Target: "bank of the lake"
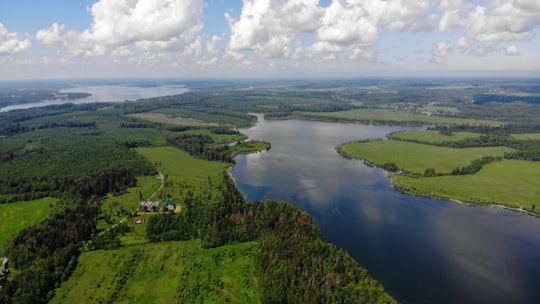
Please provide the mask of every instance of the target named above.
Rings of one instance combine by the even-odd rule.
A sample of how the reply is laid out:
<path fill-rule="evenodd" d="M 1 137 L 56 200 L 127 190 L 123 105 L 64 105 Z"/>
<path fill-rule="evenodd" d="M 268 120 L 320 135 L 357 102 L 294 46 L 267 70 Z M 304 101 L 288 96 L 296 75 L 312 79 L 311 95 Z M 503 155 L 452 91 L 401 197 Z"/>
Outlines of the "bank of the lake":
<path fill-rule="evenodd" d="M 249 201 L 269 199 L 289 201 L 311 214 L 327 241 L 345 249 L 401 303 L 535 303 L 540 302 L 540 292 L 536 285 L 540 278 L 540 221 L 535 217 L 498 208 L 471 207 L 448 200 L 435 200 L 424 197 L 401 194 L 393 188 L 386 172 L 378 168 L 365 165 L 362 161 L 346 158 L 336 152 L 335 145 L 358 139 L 382 138 L 387 134 L 407 127 L 287 120 L 266 120 L 260 115 L 256 127 L 240 131 L 252 139 L 272 142 L 272 150 L 237 157 L 235 167 L 230 171 L 238 187 Z"/>
<path fill-rule="evenodd" d="M 451 199 L 470 204 L 501 206 L 526 213 L 538 215 L 536 205 L 540 200 L 540 190 L 537 185 L 540 178 L 540 162 L 501 159 L 484 165 L 479 171 L 473 174 L 450 174 L 454 168 L 465 167 L 475 160 L 485 157 L 501 157 L 504 153 L 513 151 L 513 149 L 502 147 L 461 148 L 451 148 L 393 140 L 370 141 L 342 144 L 336 147 L 337 151 L 344 156 L 363 160 L 389 171 L 394 188 L 405 193 L 441 199 Z M 433 169 L 433 175 L 425 176 L 428 169 Z"/>

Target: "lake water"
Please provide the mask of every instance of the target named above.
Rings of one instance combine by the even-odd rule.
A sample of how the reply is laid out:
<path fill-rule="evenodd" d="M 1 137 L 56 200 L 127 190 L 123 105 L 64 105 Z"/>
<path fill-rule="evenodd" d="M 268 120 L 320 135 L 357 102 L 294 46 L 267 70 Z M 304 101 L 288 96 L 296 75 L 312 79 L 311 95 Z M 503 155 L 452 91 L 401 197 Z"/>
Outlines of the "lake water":
<path fill-rule="evenodd" d="M 117 102 L 132 101 L 145 98 L 182 94 L 188 91 L 187 87 L 180 85 L 165 85 L 147 86 L 125 85 L 86 85 L 84 86 L 76 86 L 60 90 L 59 93 L 89 93 L 92 95 L 86 98 L 67 100 L 46 100 L 39 102 L 13 105 L 0 108 L 0 112 L 5 112 L 18 109 L 29 109 L 29 108 L 70 103 L 76 104 L 80 104 L 98 102 Z"/>
<path fill-rule="evenodd" d="M 364 165 L 362 161 L 344 158 L 334 150 L 337 144 L 353 140 L 382 137 L 387 133 L 405 128 L 399 127 L 289 120 L 281 121 L 267 121 L 260 116 L 256 127 L 240 131 L 253 139 L 272 142 L 271 150 L 255 154 L 239 156 L 232 172 L 238 187 L 249 201 L 272 199 L 292 202 L 312 215 L 327 241 L 345 249 L 374 277 L 383 283 L 386 289 L 402 303 L 540 303 L 540 219 L 524 214 L 493 207 L 470 207 L 456 202 L 405 195 L 394 190 L 384 171 Z"/>

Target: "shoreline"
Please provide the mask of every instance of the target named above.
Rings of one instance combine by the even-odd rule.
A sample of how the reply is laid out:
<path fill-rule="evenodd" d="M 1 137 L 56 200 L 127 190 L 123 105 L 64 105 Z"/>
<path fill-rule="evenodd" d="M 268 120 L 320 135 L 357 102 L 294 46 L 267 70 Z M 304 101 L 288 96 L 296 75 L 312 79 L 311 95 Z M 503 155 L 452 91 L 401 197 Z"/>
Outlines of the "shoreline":
<path fill-rule="evenodd" d="M 385 172 L 391 183 L 391 187 L 395 190 L 403 194 L 429 198 L 439 200 L 446 200 L 473 207 L 479 206 L 480 207 L 488 207 L 499 208 L 522 213 L 538 218 L 540 218 L 540 213 L 531 212 L 520 207 L 512 207 L 497 203 L 470 202 L 458 200 L 458 199 L 422 192 L 415 192 L 409 191 L 398 185 L 391 176 L 398 173 L 391 172 L 383 168 L 377 164 L 366 159 L 357 158 L 342 150 L 340 145 L 336 146 L 336 151 L 345 158 L 357 160 L 362 162 L 367 166 L 371 167 L 375 167 Z"/>

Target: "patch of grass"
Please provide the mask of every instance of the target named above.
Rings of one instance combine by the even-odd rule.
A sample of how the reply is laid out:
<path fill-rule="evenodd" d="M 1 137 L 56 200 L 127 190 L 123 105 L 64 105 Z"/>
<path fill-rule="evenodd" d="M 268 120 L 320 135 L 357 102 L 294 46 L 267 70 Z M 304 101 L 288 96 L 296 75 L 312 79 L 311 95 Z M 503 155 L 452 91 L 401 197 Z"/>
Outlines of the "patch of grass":
<path fill-rule="evenodd" d="M 267 142 L 257 141 L 248 141 L 235 145 L 230 148 L 229 153 L 231 153 L 231 155 L 237 155 L 242 154 L 253 153 L 261 151 L 270 149 L 271 145 Z"/>
<path fill-rule="evenodd" d="M 427 168 L 434 168 L 437 173 L 449 173 L 455 168 L 469 165 L 472 160 L 479 159 L 485 156 L 503 156 L 505 152 L 510 152 L 515 150 L 507 147 L 492 147 L 462 148 L 460 149 L 434 146 L 394 140 L 382 140 L 347 144 L 340 146 L 346 153 L 356 158 L 365 159 L 378 165 L 383 165 L 387 163 L 395 163 L 398 168 L 404 168 L 414 173 L 423 174 Z"/>
<path fill-rule="evenodd" d="M 407 123 L 430 124 L 454 124 L 459 125 L 463 124 L 478 125 L 500 126 L 505 123 L 499 121 L 489 120 L 465 119 L 452 117 L 438 116 L 432 116 L 416 114 L 411 114 L 404 112 L 399 112 L 388 109 L 352 109 L 352 110 L 333 112 L 294 112 L 294 114 L 310 119 L 315 119 L 360 122 L 367 123 L 371 122 L 376 123 Z"/>
<path fill-rule="evenodd" d="M 35 224 L 43 220 L 48 217 L 57 201 L 56 198 L 47 197 L 41 199 L 29 201 L 4 204 L 0 204 L 0 218 L 2 219 L 0 222 L 0 256 L 3 256 L 5 246 L 14 234 L 25 228 Z"/>
<path fill-rule="evenodd" d="M 158 171 L 169 176 L 174 176 L 182 179 L 199 181 L 204 180 L 209 176 L 217 176 L 227 168 L 229 164 L 221 162 L 208 161 L 195 158 L 183 151 L 169 146 L 164 147 L 136 148 L 136 152 L 142 155 L 155 165 Z"/>
<path fill-rule="evenodd" d="M 540 208 L 540 189 L 539 185 L 540 177 L 540 162 L 533 162 L 513 160 L 503 160 L 505 161 L 492 163 L 485 166 L 477 173 L 472 175 L 454 176 L 444 176 L 425 178 L 414 178 L 398 175 L 391 176 L 397 187 L 410 192 L 430 195 L 455 199 L 466 202 L 479 203 L 491 203 L 505 205 L 511 207 L 534 208 Z"/>
<path fill-rule="evenodd" d="M 211 137 L 214 143 L 218 144 L 222 144 L 234 142 L 247 139 L 247 136 L 243 134 L 216 134 L 209 130 L 189 130 L 187 131 L 180 132 L 177 134 L 197 134 L 206 135 Z"/>
<path fill-rule="evenodd" d="M 129 246 L 115 250 L 86 252 L 81 255 L 79 265 L 69 280 L 63 283 L 50 303 L 187 303 L 259 303 L 254 273 L 254 258 L 257 243 L 245 243 L 210 249 L 202 249 L 199 240 L 194 241 L 159 243 Z"/>
<path fill-rule="evenodd" d="M 434 105 L 430 105 L 426 108 L 426 112 L 427 111 L 435 113 L 439 112 L 442 113 L 459 113 L 459 109 L 455 107 L 439 106 Z"/>
<path fill-rule="evenodd" d="M 201 120 L 196 119 L 179 115 L 168 114 L 160 113 L 146 112 L 148 113 L 142 113 L 132 114 L 128 115 L 128 116 L 148 121 L 178 126 L 188 126 L 205 127 L 218 126 L 218 124 L 205 122 Z"/>
<path fill-rule="evenodd" d="M 467 138 L 476 138 L 482 135 L 478 133 L 466 132 L 455 132 L 450 136 L 442 134 L 437 130 L 409 130 L 407 131 L 402 131 L 396 132 L 391 134 L 391 138 L 394 139 L 406 141 L 412 141 L 430 143 L 438 143 L 455 141 L 459 141 L 463 140 Z"/>
<path fill-rule="evenodd" d="M 513 137 L 517 139 L 524 140 L 529 140 L 527 139 L 534 140 L 540 140 L 540 133 L 527 133 L 525 134 L 512 134 L 512 138 Z"/>

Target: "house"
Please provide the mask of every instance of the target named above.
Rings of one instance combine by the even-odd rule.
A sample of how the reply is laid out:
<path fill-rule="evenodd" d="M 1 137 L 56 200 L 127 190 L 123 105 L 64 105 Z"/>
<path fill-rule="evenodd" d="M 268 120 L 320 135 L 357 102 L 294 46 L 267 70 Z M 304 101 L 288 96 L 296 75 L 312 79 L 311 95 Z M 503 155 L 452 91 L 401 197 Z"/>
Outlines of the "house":
<path fill-rule="evenodd" d="M 10 272 L 10 271 L 8 268 L 8 264 L 9 260 L 7 257 L 3 257 L 2 260 L 2 265 L 0 268 L 0 279 L 4 279 Z"/>
<path fill-rule="evenodd" d="M 169 211 L 174 211 L 176 207 L 176 204 L 173 202 L 169 200 L 166 200 L 164 203 L 164 210 Z"/>
<path fill-rule="evenodd" d="M 140 210 L 146 212 L 155 212 L 159 211 L 160 206 L 160 202 L 154 201 L 141 201 L 140 206 Z"/>

